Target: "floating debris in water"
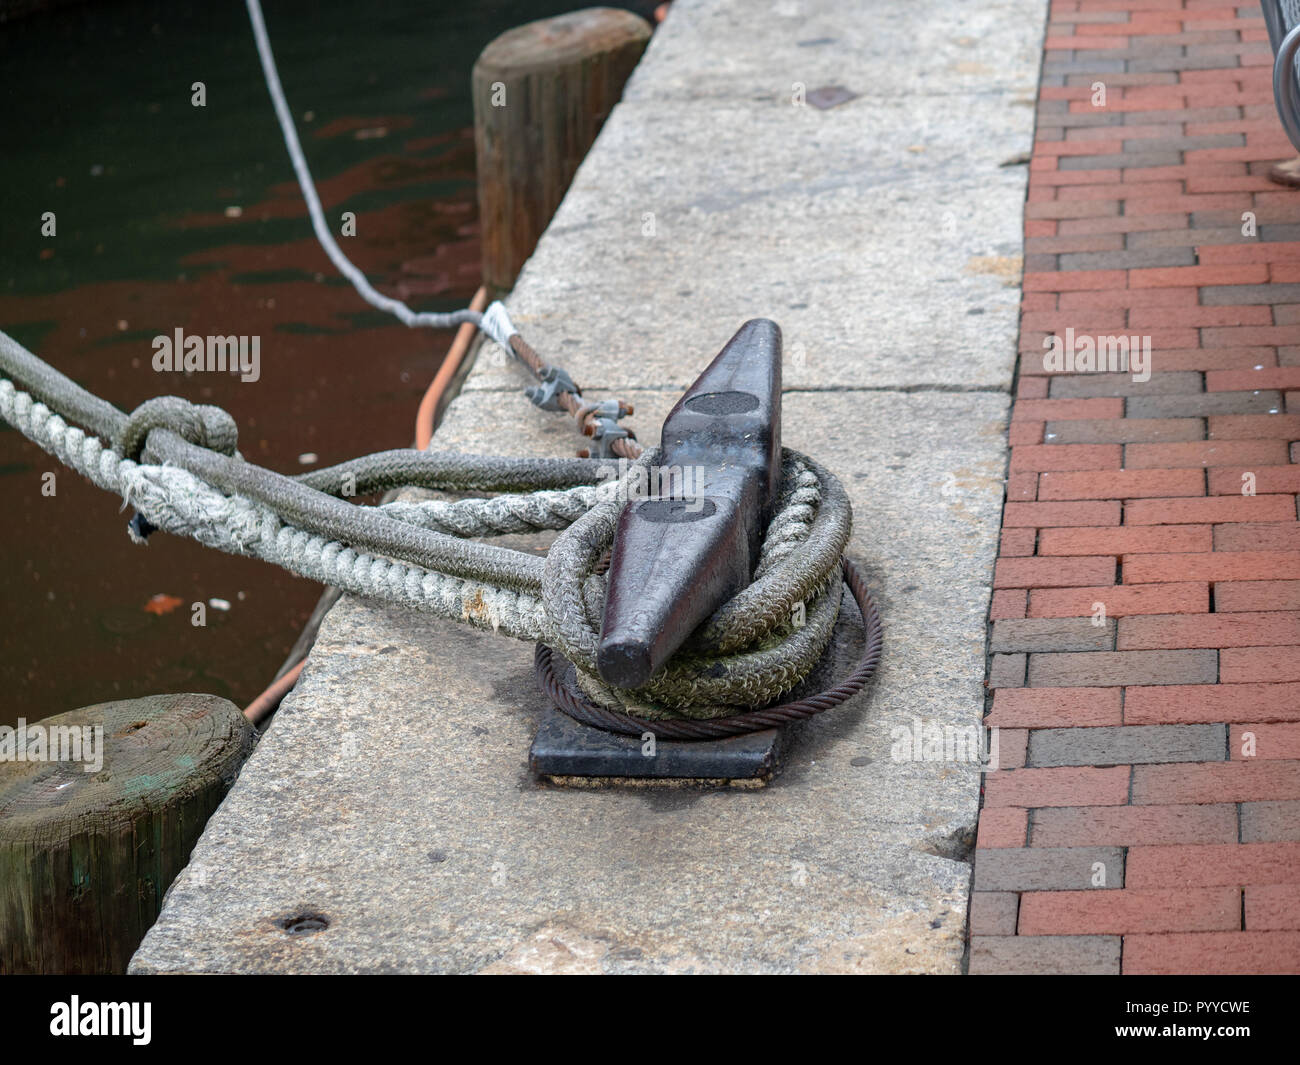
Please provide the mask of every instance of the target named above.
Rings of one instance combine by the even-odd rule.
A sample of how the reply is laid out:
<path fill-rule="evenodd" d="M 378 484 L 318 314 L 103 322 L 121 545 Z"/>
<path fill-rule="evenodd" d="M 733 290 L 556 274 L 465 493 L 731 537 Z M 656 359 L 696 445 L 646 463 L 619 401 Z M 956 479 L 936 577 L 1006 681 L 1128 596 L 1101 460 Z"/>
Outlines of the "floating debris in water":
<path fill-rule="evenodd" d="M 182 604 L 183 599 L 163 593 L 157 593 L 151 597 L 149 601 L 143 607 L 144 611 L 160 616 L 170 613 Z"/>

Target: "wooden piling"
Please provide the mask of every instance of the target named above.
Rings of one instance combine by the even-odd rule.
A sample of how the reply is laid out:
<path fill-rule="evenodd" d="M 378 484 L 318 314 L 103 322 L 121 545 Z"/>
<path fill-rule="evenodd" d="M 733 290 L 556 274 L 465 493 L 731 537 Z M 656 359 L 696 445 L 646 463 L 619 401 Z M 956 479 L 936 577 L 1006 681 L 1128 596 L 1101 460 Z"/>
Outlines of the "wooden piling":
<path fill-rule="evenodd" d="M 543 232 L 647 44 L 652 30 L 645 20 L 629 12 L 607 8 L 591 8 L 527 24 L 506 32 L 486 46 L 473 68 L 472 79 L 484 283 L 497 291 L 509 290 Z"/>
<path fill-rule="evenodd" d="M 0 734 L 0 942 L 0 973 L 121 973 L 160 909 L 165 891 L 185 864 L 204 826 L 228 790 L 253 746 L 255 731 L 235 705 L 212 695 L 166 695 L 90 706 L 27 725 L 26 734 Z M 77 756 L 53 760 L 56 742 Z M 15 742 L 26 738 L 25 760 L 17 760 Z M 98 745 L 93 739 L 95 726 L 102 728 Z M 80 747 L 67 746 L 73 736 Z"/>

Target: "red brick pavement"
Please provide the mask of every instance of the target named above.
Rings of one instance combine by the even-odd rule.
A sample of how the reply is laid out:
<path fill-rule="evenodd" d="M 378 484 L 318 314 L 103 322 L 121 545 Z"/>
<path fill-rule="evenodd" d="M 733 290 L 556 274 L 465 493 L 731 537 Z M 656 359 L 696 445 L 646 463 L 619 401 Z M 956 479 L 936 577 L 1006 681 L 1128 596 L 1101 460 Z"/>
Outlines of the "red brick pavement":
<path fill-rule="evenodd" d="M 1300 971 L 1300 296 L 1300 192 L 1272 186 L 1262 174 L 1270 163 L 1294 155 L 1273 110 L 1270 49 L 1257 5 L 1242 0 L 1053 0 L 1027 205 L 1021 354 L 1004 525 L 992 604 L 991 725 L 999 728 L 1002 769 L 987 775 L 977 843 L 971 913 L 970 972 L 1276 973 Z M 1043 362 L 1047 337 L 1076 337 L 1150 337 L 1152 374 L 1053 371 Z"/>

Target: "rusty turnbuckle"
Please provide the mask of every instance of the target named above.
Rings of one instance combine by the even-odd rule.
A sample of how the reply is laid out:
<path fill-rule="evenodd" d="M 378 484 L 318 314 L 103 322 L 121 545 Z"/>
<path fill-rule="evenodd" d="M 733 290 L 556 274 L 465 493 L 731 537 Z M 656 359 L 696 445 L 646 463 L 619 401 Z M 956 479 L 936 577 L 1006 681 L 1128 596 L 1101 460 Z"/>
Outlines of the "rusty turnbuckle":
<path fill-rule="evenodd" d="M 771 320 L 757 319 L 745 323 L 672 409 L 663 424 L 659 466 L 650 473 L 647 498 L 629 502 L 620 515 L 613 541 L 597 664 L 602 679 L 616 687 L 637 688 L 645 683 L 713 612 L 749 582 L 780 484 L 781 334 Z"/>

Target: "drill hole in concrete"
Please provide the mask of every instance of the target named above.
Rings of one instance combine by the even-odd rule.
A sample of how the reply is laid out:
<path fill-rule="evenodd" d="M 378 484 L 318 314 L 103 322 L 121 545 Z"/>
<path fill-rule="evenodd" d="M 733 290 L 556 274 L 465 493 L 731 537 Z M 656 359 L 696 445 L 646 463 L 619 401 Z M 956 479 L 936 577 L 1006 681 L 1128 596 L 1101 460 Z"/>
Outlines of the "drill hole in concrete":
<path fill-rule="evenodd" d="M 280 919 L 278 923 L 283 930 L 290 935 L 309 935 L 323 931 L 329 927 L 329 921 L 325 916 L 315 913 L 301 913 Z"/>

